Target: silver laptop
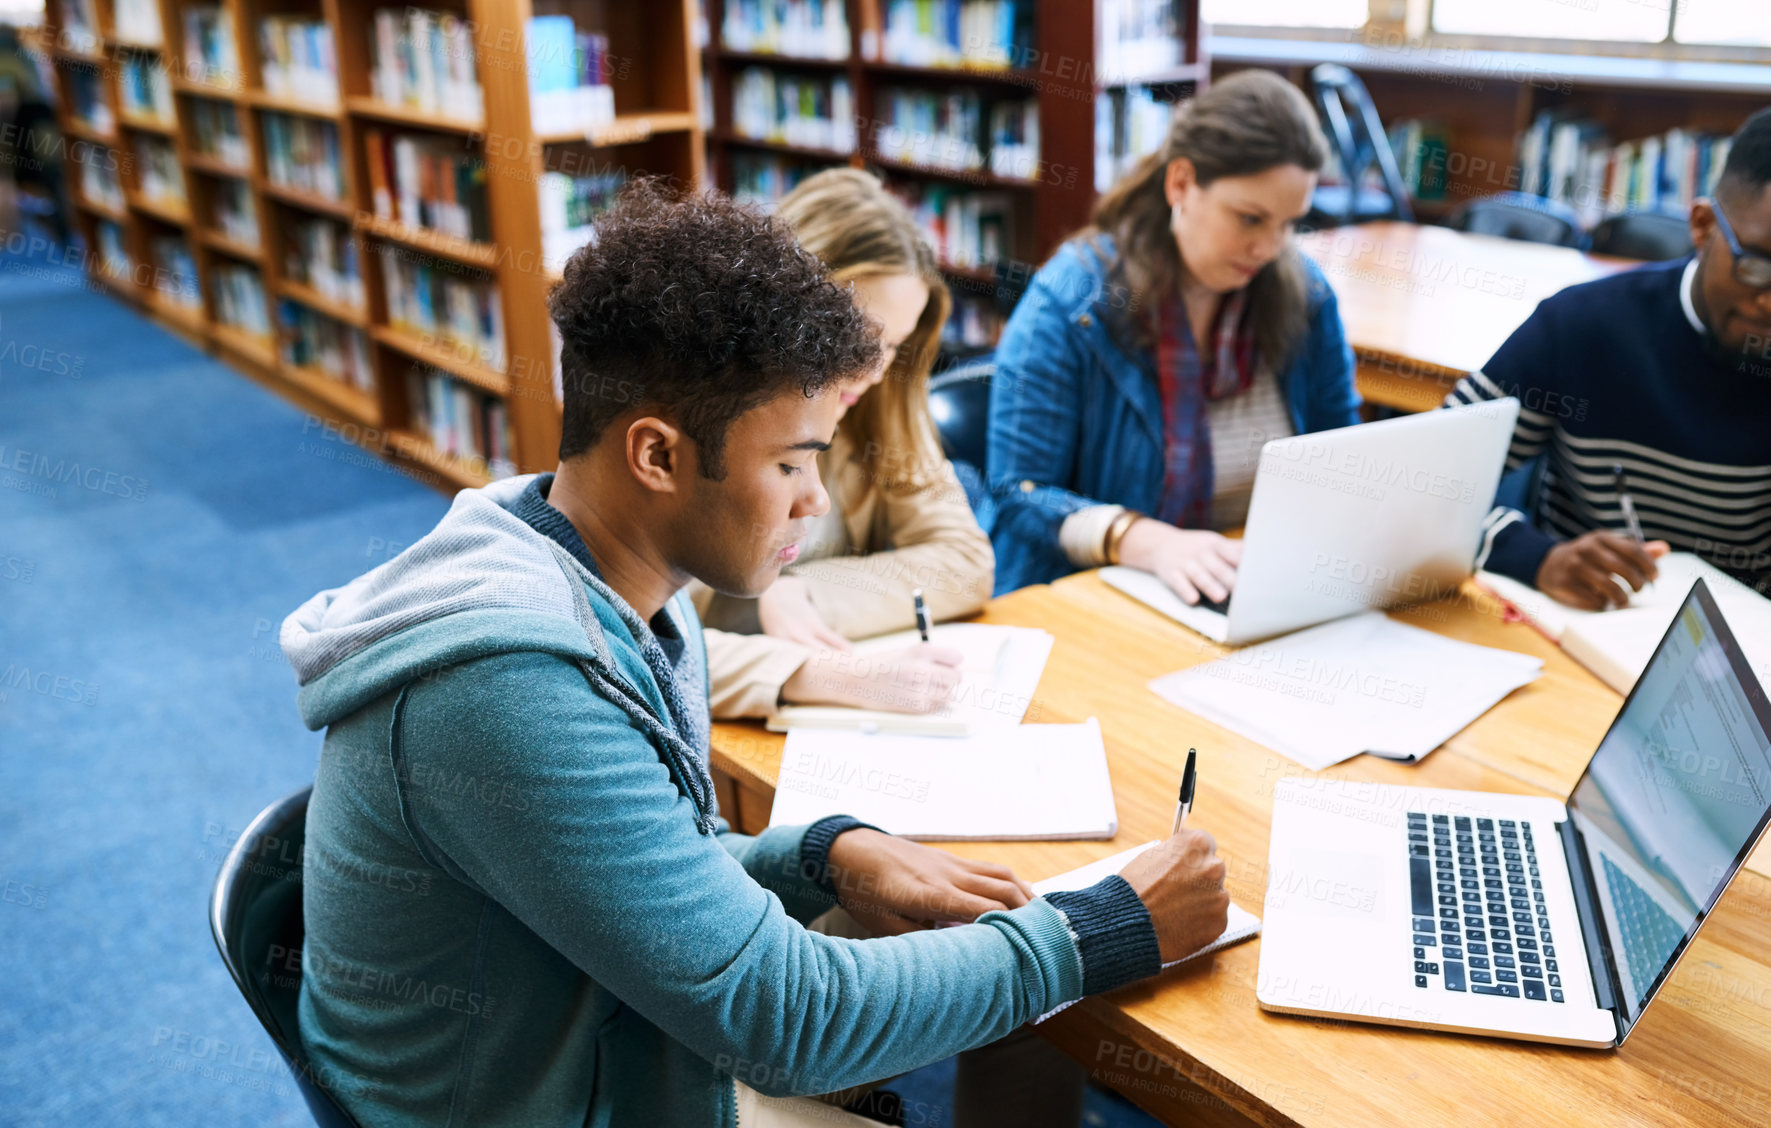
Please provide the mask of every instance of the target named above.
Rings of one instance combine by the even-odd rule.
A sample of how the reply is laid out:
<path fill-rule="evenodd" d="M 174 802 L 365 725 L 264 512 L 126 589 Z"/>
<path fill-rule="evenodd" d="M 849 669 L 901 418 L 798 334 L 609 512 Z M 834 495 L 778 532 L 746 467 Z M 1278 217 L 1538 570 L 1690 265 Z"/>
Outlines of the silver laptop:
<path fill-rule="evenodd" d="M 1154 575 L 1120 565 L 1103 569 L 1101 579 L 1215 641 L 1238 645 L 1357 613 L 1438 598 L 1470 576 L 1519 412 L 1517 399 L 1502 399 L 1266 442 L 1262 449 L 1243 539 L 1243 556 L 1232 592 L 1223 604 L 1187 605 Z"/>
<path fill-rule="evenodd" d="M 1771 821 L 1771 705 L 1704 582 L 1698 580 L 1566 803 L 1546 798 L 1291 778 L 1276 786 L 1257 998 L 1267 1010 L 1594 1047 L 1615 1047 L 1626 1039 Z"/>

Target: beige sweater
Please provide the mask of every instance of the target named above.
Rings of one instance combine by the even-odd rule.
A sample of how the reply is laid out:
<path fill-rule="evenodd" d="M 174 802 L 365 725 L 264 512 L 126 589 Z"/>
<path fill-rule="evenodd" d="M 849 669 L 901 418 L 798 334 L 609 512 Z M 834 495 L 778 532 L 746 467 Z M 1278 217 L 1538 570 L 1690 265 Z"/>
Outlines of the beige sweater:
<path fill-rule="evenodd" d="M 914 626 L 913 591 L 921 587 L 931 616 L 939 621 L 971 615 L 983 606 L 993 590 L 994 560 L 991 544 L 978 525 L 950 464 L 943 461 L 940 478 L 921 488 L 872 484 L 873 471 L 840 430 L 830 450 L 819 456 L 819 470 L 831 500 L 831 517 L 815 524 L 799 561 L 782 572 L 808 582 L 812 603 L 829 627 L 854 640 Z M 760 633 L 755 601 L 722 596 L 697 582 L 690 585 L 691 596 L 707 629 L 710 705 L 715 719 L 770 715 L 776 708 L 783 685 L 811 654 L 806 646 Z"/>

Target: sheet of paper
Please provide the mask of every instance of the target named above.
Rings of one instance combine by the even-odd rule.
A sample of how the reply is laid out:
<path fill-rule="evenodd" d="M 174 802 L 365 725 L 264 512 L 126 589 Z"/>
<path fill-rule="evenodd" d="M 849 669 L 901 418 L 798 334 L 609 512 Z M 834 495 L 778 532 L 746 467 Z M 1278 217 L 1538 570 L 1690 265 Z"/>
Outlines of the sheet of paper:
<path fill-rule="evenodd" d="M 788 732 L 771 815 L 771 826 L 807 824 L 833 814 L 848 814 L 898 835 L 925 840 L 1109 838 L 1118 832 L 1116 811 L 1099 724 L 1092 718 L 1082 724 L 999 726 L 958 738 L 804 728 Z"/>
<path fill-rule="evenodd" d="M 1043 895 L 1054 892 L 1079 890 L 1088 888 L 1107 876 L 1121 872 L 1129 862 L 1158 843 L 1151 841 L 1099 860 L 1074 870 L 1034 883 L 1033 888 L 1036 894 Z M 1232 902 L 1229 907 L 1227 927 L 1217 939 L 1199 950 L 1180 959 L 1163 963 L 1165 970 L 1255 935 L 1259 932 L 1261 919 Z M 1042 1015 L 1033 1022 L 1042 1022 L 1074 1004 L 1066 1002 Z"/>
<path fill-rule="evenodd" d="M 961 735 L 979 730 L 1017 726 L 1026 717 L 1055 639 L 1044 630 L 996 625 L 963 623 L 938 625 L 931 629 L 931 642 L 963 652 L 962 677 L 945 706 L 928 714 L 914 715 L 881 710 L 818 706 L 788 706 L 769 718 L 767 727 L 773 731 L 820 728 Z M 854 653 L 834 660 L 863 663 L 921 640 L 913 630 L 871 638 L 856 645 Z"/>
<path fill-rule="evenodd" d="M 1456 641 L 1390 619 L 1381 612 L 1368 612 L 1236 650 L 1222 659 L 1156 679 L 1149 688 L 1172 703 L 1283 754 L 1311 770 L 1320 770 L 1365 751 L 1411 760 L 1425 756 L 1513 690 L 1539 677 L 1543 662 L 1535 657 Z"/>

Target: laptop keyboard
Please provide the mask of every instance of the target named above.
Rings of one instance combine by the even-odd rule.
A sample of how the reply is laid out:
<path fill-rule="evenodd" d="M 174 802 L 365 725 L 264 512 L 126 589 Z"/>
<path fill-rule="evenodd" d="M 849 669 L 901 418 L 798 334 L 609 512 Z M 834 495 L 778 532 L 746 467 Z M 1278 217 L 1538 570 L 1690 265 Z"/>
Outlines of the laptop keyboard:
<path fill-rule="evenodd" d="M 1407 816 L 1415 986 L 1501 997 L 1562 1003 L 1564 995 L 1531 828 L 1512 820 L 1409 812 Z"/>

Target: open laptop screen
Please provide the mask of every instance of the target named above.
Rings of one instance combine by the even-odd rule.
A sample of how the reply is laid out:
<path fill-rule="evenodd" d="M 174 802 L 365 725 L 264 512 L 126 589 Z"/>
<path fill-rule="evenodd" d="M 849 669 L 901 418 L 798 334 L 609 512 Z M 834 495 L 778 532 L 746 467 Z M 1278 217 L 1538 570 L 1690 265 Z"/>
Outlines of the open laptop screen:
<path fill-rule="evenodd" d="M 1568 806 L 1585 840 L 1586 859 L 1596 885 L 1605 934 L 1620 986 L 1620 1034 L 1635 1022 L 1759 836 L 1771 814 L 1771 705 L 1704 584 L 1697 582 L 1573 792 Z"/>

